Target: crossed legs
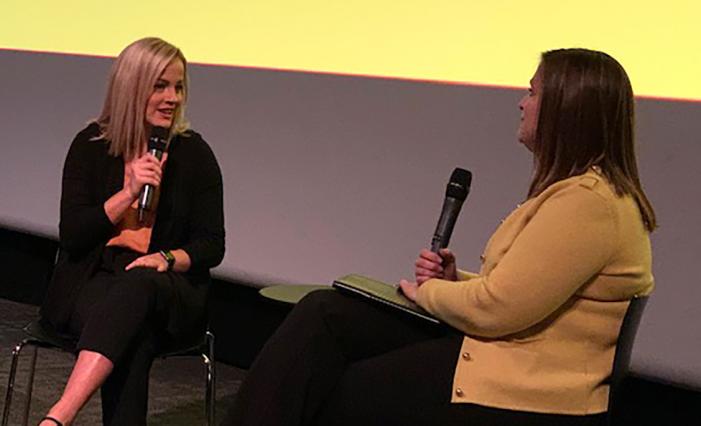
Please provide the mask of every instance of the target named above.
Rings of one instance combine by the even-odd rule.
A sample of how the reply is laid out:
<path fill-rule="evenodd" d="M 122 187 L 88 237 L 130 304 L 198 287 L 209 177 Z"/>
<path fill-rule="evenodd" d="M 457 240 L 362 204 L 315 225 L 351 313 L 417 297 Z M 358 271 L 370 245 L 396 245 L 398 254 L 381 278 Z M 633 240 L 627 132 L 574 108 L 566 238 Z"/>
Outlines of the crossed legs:
<path fill-rule="evenodd" d="M 77 360 L 60 400 L 50 410 L 47 415 L 67 425 L 71 424 L 80 410 L 98 388 L 102 387 L 103 424 L 108 425 L 145 425 L 148 395 L 148 378 L 150 369 L 157 350 L 157 330 L 162 330 L 171 296 L 167 291 L 167 287 L 158 283 L 165 276 L 155 271 L 140 269 L 121 274 L 98 273 L 86 286 L 77 299 L 75 314 L 70 328 L 79 336 Z M 44 421 L 41 426 L 50 425 L 55 426 L 55 422 Z"/>

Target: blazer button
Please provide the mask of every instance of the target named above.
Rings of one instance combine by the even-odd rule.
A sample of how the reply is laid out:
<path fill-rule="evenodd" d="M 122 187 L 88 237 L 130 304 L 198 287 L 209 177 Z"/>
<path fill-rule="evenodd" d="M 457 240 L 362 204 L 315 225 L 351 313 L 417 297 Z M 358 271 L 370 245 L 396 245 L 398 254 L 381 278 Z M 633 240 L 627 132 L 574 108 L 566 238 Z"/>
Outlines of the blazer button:
<path fill-rule="evenodd" d="M 471 356 L 469 352 L 463 352 L 462 354 L 462 358 L 467 361 L 469 361 L 471 360 Z"/>
<path fill-rule="evenodd" d="M 458 397 L 463 397 L 464 393 L 462 389 L 460 388 L 456 388 L 455 393 Z"/>

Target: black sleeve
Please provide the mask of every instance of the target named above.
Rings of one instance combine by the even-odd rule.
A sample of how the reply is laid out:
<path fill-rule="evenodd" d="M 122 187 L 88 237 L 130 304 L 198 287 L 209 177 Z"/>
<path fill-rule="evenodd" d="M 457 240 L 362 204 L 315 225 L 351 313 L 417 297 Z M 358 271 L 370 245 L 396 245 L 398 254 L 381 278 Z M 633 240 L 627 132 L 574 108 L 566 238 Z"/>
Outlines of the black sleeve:
<path fill-rule="evenodd" d="M 108 238 L 113 231 L 114 227 L 107 216 L 95 186 L 98 182 L 96 173 L 98 158 L 100 154 L 106 155 L 103 141 L 95 141 L 90 139 L 97 134 L 97 125 L 93 124 L 78 134 L 73 141 L 66 158 L 63 171 L 59 231 L 61 246 L 70 253 L 83 252 L 89 250 Z"/>
<path fill-rule="evenodd" d="M 192 160 L 196 163 L 197 176 L 193 181 L 192 203 L 189 210 L 188 224 L 190 232 L 188 242 L 181 248 L 189 254 L 191 261 L 191 271 L 207 269 L 217 266 L 223 260 L 225 248 L 225 238 L 223 204 L 223 187 L 221 171 L 214 155 L 209 146 L 196 133 L 191 137 L 195 140 L 185 142 L 197 145 L 196 156 Z"/>

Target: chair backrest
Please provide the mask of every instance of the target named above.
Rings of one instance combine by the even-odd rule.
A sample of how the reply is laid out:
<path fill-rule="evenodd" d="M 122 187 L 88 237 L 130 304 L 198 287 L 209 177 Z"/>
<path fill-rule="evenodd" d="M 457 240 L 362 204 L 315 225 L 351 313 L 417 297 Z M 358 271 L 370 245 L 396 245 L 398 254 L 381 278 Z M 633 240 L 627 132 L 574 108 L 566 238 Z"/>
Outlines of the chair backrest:
<path fill-rule="evenodd" d="M 648 301 L 649 296 L 636 296 L 630 302 L 620 328 L 614 359 L 612 373 L 609 380 L 610 388 L 608 406 L 608 413 L 609 425 L 611 425 L 614 419 L 618 417 L 617 412 L 621 406 L 620 402 L 623 391 L 623 382 L 628 373 L 635 337 L 641 320 L 644 309 Z"/>

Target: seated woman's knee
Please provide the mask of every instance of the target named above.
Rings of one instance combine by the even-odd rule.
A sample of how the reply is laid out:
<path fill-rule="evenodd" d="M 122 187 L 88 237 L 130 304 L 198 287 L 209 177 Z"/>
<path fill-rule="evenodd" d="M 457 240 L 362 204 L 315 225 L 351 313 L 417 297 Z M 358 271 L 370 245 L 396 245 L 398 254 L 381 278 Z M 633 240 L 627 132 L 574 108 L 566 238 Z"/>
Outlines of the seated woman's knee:
<path fill-rule="evenodd" d="M 316 290 L 309 293 L 300 300 L 297 304 L 297 306 L 315 306 L 319 308 L 331 304 L 341 303 L 345 296 L 341 294 L 334 290 L 327 290 L 324 289 L 320 290 Z"/>

